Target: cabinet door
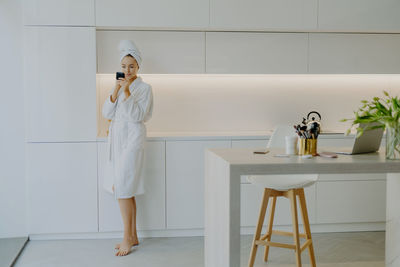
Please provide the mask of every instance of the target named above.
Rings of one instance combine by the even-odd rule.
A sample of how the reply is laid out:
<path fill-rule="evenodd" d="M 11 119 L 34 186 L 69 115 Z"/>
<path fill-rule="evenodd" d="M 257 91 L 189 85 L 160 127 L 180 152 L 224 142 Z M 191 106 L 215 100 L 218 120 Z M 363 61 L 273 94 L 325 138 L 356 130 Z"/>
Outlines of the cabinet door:
<path fill-rule="evenodd" d="M 400 46 L 400 35 L 396 34 L 334 34 L 336 33 L 322 34 L 316 33 L 310 35 L 309 72 L 318 74 L 322 73 L 331 74 L 344 74 L 348 73 L 359 74 L 395 74 L 400 73 L 400 55 L 397 50 Z"/>
<path fill-rule="evenodd" d="M 232 148 L 252 148 L 257 149 L 266 148 L 268 143 L 268 139 L 255 139 L 251 140 L 232 140 Z"/>
<path fill-rule="evenodd" d="M 113 73 L 121 69 L 118 46 L 121 39 L 126 39 L 134 41 L 143 56 L 143 62 L 139 73 L 154 73 L 158 74 L 173 73 L 183 74 L 190 73 L 204 73 L 205 69 L 205 34 L 200 32 L 145 31 L 97 31 L 97 45 L 98 73 Z"/>
<path fill-rule="evenodd" d="M 210 5 L 210 27 L 229 29 L 252 29 L 256 30 L 265 29 L 317 29 L 317 0 L 290 0 L 286 1 L 276 0 L 265 0 L 261 1 L 251 0 L 211 0 Z"/>
<path fill-rule="evenodd" d="M 97 173 L 96 150 L 96 143 L 33 143 L 27 144 L 27 158 L 28 210 L 29 233 L 34 234 L 59 233 L 96 232 L 98 228 L 97 215 Z"/>
<path fill-rule="evenodd" d="M 206 35 L 206 73 L 236 74 L 274 74 L 307 73 L 308 34 L 304 33 L 246 33 L 208 32 Z"/>
<path fill-rule="evenodd" d="M 324 182 L 322 181 L 317 183 L 317 223 L 347 223 L 370 222 L 384 222 L 386 219 L 386 180 L 380 180 L 378 181 L 340 181 Z"/>
<path fill-rule="evenodd" d="M 165 143 L 162 141 L 147 141 L 145 149 L 144 174 L 143 179 L 145 179 L 145 194 L 136 196 L 137 214 L 137 230 L 156 230 L 165 228 Z M 107 157 L 106 142 L 98 142 L 98 179 L 99 201 L 99 232 L 118 231 L 123 231 L 123 225 L 118 202 L 112 194 L 104 190 L 103 183 L 105 173 L 104 168 Z"/>
<path fill-rule="evenodd" d="M 28 141 L 36 142 L 45 141 L 96 141 L 96 69 L 95 46 L 95 29 L 86 27 L 25 27 L 25 57 L 24 72 L 26 83 L 24 84 L 26 97 L 27 137 Z"/>
<path fill-rule="evenodd" d="M 399 15 L 400 9 L 400 2 L 396 0 L 381 0 L 377 1 L 353 0 L 319 0 L 319 6 L 318 23 L 319 29 L 324 30 L 358 31 L 368 31 L 372 32 L 381 31 L 396 31 L 400 30 L 400 19 Z"/>
<path fill-rule="evenodd" d="M 241 226 L 256 226 L 258 219 L 259 214 L 259 210 L 261 206 L 262 195 L 264 190 L 262 187 L 251 184 L 241 184 Z M 289 200 L 283 197 L 279 197 L 277 200 L 274 219 L 274 225 L 292 225 L 292 220 L 290 204 Z M 312 186 L 304 188 L 306 198 L 306 202 L 310 223 L 315 223 L 316 219 L 316 215 L 315 210 L 316 204 L 315 195 L 316 197 L 315 190 L 316 187 L 315 184 Z M 272 204 L 272 199 L 271 197 L 268 204 L 268 208 L 266 218 L 264 225 L 267 224 L 269 213 Z M 303 224 L 302 223 L 301 214 L 298 208 L 299 223 Z"/>
<path fill-rule="evenodd" d="M 24 20 L 24 25 L 51 25 L 74 26 L 95 26 L 95 18 L 94 14 L 95 0 L 56 0 L 58 1 L 50 0 L 23 0 Z"/>
<path fill-rule="evenodd" d="M 166 150 L 166 156 L 167 160 L 166 164 L 167 204 L 167 229 L 192 229 L 204 227 L 204 161 L 206 148 L 213 148 L 222 147 L 227 148 L 231 146 L 230 141 L 167 141 Z"/>
<path fill-rule="evenodd" d="M 161 0 L 148 0 L 144 1 L 134 0 L 116 0 L 112 1 L 106 0 L 96 0 L 96 26 L 101 27 L 155 27 L 159 28 L 172 27 L 194 28 L 201 27 L 207 27 L 209 22 L 209 0 L 171 0 L 167 1 Z"/>

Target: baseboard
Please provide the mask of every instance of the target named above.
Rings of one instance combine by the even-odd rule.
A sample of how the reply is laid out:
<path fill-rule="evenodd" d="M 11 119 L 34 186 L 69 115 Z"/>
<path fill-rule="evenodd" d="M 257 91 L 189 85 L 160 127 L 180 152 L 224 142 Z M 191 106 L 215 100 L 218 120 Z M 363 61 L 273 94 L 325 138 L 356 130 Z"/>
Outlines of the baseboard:
<path fill-rule="evenodd" d="M 385 231 L 385 222 L 379 222 L 377 223 L 354 223 L 332 224 L 315 224 L 311 225 L 311 229 L 312 233 L 350 232 L 373 231 Z M 121 230 L 116 232 L 106 232 L 84 233 L 69 233 L 47 234 L 33 234 L 29 235 L 29 240 L 46 240 L 69 239 L 100 239 L 123 238 L 123 233 Z M 204 229 L 183 229 L 173 230 L 167 229 L 165 230 L 146 230 L 138 231 L 138 238 L 164 237 L 181 237 L 204 236 Z M 241 235 L 254 235 L 255 227 L 241 227 Z M 284 226 L 275 226 L 273 230 L 292 231 L 292 227 L 290 225 Z M 302 227 L 300 224 L 300 231 L 302 231 Z"/>
<path fill-rule="evenodd" d="M 352 232 L 375 231 L 385 231 L 386 226 L 386 222 L 378 222 L 376 223 L 351 223 L 329 224 L 310 224 L 312 234 L 313 233 L 323 233 L 344 232 Z M 241 234 L 243 235 L 254 234 L 255 230 L 255 227 L 241 227 Z M 292 231 L 293 229 L 291 225 L 284 225 L 282 226 L 274 226 L 274 230 L 288 231 Z M 303 231 L 302 225 L 299 225 L 300 232 L 304 232 Z M 265 232 L 267 228 L 263 227 L 263 232 Z"/>

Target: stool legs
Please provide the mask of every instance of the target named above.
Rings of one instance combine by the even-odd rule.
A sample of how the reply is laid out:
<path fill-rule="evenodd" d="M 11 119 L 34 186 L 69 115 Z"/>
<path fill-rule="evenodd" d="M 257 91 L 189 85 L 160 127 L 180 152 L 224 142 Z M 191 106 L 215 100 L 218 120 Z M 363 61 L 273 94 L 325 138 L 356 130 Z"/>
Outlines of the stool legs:
<path fill-rule="evenodd" d="M 258 246 L 255 242 L 260 239 L 261 232 L 265 217 L 266 209 L 268 205 L 269 196 L 271 190 L 266 188 L 265 187 L 263 194 L 262 204 L 261 204 L 258 221 L 255 234 L 253 240 L 250 256 L 248 265 L 249 267 L 253 267 L 255 259 Z"/>
<path fill-rule="evenodd" d="M 281 191 L 265 188 L 259 214 L 259 217 L 253 241 L 249 260 L 248 267 L 253 267 L 257 251 L 258 245 L 266 246 L 264 256 L 264 261 L 268 261 L 269 249 L 270 246 L 292 249 L 295 251 L 296 261 L 296 267 L 302 267 L 301 258 L 301 254 L 308 246 L 309 252 L 311 267 L 316 267 L 314 251 L 311 237 L 311 233 L 308 216 L 305 197 L 303 188 L 297 189 L 293 189 L 286 191 Z M 289 199 L 291 208 L 293 232 L 277 231 L 273 231 L 273 222 L 277 197 L 285 197 Z M 287 236 L 292 236 L 295 244 L 290 244 L 271 242 L 271 238 L 272 234 Z M 264 221 L 269 199 L 271 197 L 272 199 L 272 205 L 270 211 L 267 233 L 261 237 L 261 232 Z M 305 234 L 299 234 L 297 206 L 296 195 L 299 199 L 299 205 L 303 222 Z M 306 239 L 306 241 L 301 247 L 300 242 L 300 237 Z"/>
<path fill-rule="evenodd" d="M 299 189 L 298 192 L 299 199 L 302 217 L 303 220 L 304 230 L 306 234 L 307 240 L 312 240 L 312 239 L 308 215 L 305 198 L 304 189 Z M 308 247 L 309 251 L 310 263 L 312 267 L 316 267 L 315 257 L 314 252 L 313 245 L 312 241 Z"/>
<path fill-rule="evenodd" d="M 290 201 L 292 214 L 293 234 L 294 242 L 296 247 L 295 249 L 296 263 L 297 267 L 301 267 L 301 251 L 299 234 L 298 223 L 297 209 L 296 198 L 295 189 L 294 191 L 293 189 L 288 191 L 288 196 Z"/>
<path fill-rule="evenodd" d="M 272 202 L 271 209 L 270 209 L 268 226 L 267 235 L 267 241 L 269 241 L 271 240 L 273 225 L 274 216 L 277 197 L 275 196 L 274 195 Z M 266 245 L 268 246 L 265 246 L 264 259 L 265 263 L 268 259 L 269 251 L 270 246 Z"/>

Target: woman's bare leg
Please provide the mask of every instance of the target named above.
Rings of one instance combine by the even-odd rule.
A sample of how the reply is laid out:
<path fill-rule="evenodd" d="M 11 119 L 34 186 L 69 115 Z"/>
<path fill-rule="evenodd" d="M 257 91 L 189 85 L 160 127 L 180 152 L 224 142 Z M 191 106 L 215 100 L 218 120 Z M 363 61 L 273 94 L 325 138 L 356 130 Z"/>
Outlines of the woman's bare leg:
<path fill-rule="evenodd" d="M 132 221 L 133 211 L 133 203 L 131 199 L 131 198 L 127 199 L 118 199 L 119 204 L 122 217 L 124 226 L 124 237 L 119 249 L 115 255 L 118 256 L 122 256 L 127 255 L 130 251 L 130 250 L 134 243 L 134 241 L 132 237 L 133 233 L 132 232 L 132 227 L 133 219 Z"/>
<path fill-rule="evenodd" d="M 132 197 L 133 210 L 132 211 L 132 226 L 131 231 L 132 229 L 132 235 L 134 243 L 134 245 L 138 245 L 139 244 L 137 235 L 136 222 L 136 215 L 137 211 L 136 206 L 136 202 L 135 197 Z"/>
<path fill-rule="evenodd" d="M 137 213 L 135 197 L 132 197 L 132 207 L 133 205 L 132 214 L 132 224 L 131 228 L 132 236 L 134 242 L 134 246 L 139 244 L 137 235 L 136 222 L 136 213 Z M 119 249 L 121 244 L 119 243 L 118 243 L 115 248 L 118 249 Z"/>

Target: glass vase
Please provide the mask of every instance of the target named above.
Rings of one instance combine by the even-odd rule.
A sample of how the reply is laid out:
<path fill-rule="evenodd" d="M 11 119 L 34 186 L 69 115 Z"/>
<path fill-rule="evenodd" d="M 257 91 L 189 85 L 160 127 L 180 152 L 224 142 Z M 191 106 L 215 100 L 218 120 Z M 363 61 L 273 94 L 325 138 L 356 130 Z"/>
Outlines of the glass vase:
<path fill-rule="evenodd" d="M 395 159 L 400 159 L 400 125 L 397 125 L 393 126 L 386 126 L 386 158 L 388 159 L 397 160 Z"/>

